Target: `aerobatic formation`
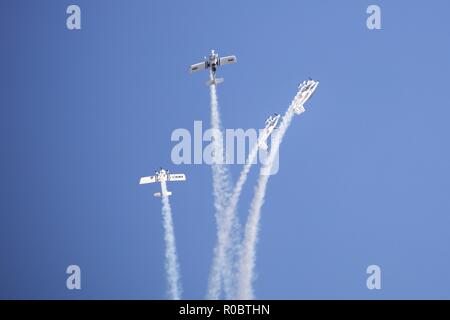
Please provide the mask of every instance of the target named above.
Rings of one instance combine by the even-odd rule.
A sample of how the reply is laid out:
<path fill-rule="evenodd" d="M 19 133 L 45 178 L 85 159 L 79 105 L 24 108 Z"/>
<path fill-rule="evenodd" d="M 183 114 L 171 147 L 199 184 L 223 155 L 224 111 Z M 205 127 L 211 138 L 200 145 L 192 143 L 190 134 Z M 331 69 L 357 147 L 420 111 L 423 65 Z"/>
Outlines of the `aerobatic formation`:
<path fill-rule="evenodd" d="M 225 155 L 221 143 L 213 143 L 213 161 L 212 165 L 214 205 L 217 228 L 217 241 L 213 254 L 213 259 L 208 284 L 207 299 L 221 299 L 223 294 L 226 299 L 254 299 L 253 286 L 256 255 L 256 248 L 261 210 L 264 200 L 267 185 L 270 175 L 266 172 L 271 170 L 275 157 L 279 150 L 280 145 L 294 115 L 300 115 L 305 112 L 305 104 L 314 94 L 320 82 L 310 78 L 299 84 L 297 93 L 283 116 L 276 113 L 270 115 L 267 119 L 256 144 L 250 148 L 249 154 L 237 182 L 233 188 L 227 167 L 223 161 Z M 162 199 L 162 209 L 166 248 L 165 261 L 169 298 L 174 299 L 181 299 L 181 293 L 182 289 L 175 240 L 175 235 L 169 198 L 172 194 L 167 188 L 167 182 L 186 181 L 186 174 L 172 174 L 167 170 L 161 168 L 155 175 L 140 178 L 140 185 L 152 184 L 159 182 L 162 190 L 153 194 Z M 209 70 L 209 80 L 205 83 L 210 87 L 211 105 L 211 127 L 222 135 L 221 122 L 217 94 L 217 85 L 223 83 L 224 79 L 215 77 L 219 66 L 236 63 L 237 59 L 235 55 L 221 57 L 213 49 L 208 57 L 204 57 L 204 61 L 190 66 L 189 71 L 192 73 L 203 70 Z M 249 172 L 260 148 L 269 152 L 268 160 L 264 167 L 261 166 L 259 177 L 245 226 L 242 229 L 237 218 L 237 205 Z M 271 136 L 270 149 L 268 142 Z M 222 138 L 218 137 L 213 142 Z"/>

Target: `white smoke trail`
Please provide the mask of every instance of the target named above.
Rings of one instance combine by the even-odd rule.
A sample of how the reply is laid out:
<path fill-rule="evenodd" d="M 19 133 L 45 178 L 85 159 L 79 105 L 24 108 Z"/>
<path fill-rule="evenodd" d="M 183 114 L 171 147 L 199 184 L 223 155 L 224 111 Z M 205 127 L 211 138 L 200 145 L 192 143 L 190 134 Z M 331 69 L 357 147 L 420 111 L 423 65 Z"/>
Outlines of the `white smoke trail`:
<path fill-rule="evenodd" d="M 222 248 L 229 248 L 229 242 L 238 242 L 237 237 L 232 235 L 238 233 L 231 231 L 239 229 L 238 222 L 230 215 L 226 215 L 224 211 L 226 207 L 231 190 L 231 185 L 229 173 L 224 163 L 223 137 L 217 96 L 216 85 L 211 83 L 210 87 L 211 107 L 211 121 L 215 136 L 213 139 L 213 163 L 212 167 L 213 175 L 213 184 L 214 204 L 216 212 L 215 215 L 217 226 L 217 244 L 214 250 L 214 256 L 208 286 L 207 299 L 216 300 L 220 297 L 222 281 L 222 275 L 224 275 L 224 287 L 227 298 L 231 296 L 231 276 L 232 272 L 230 259 L 227 251 Z M 212 73 L 210 73 L 210 80 L 214 79 Z"/>
<path fill-rule="evenodd" d="M 258 153 L 259 147 L 259 143 L 256 143 L 253 147 L 240 174 L 240 176 L 236 184 L 232 194 L 230 198 L 228 206 L 226 212 L 235 212 L 240 196 L 243 187 L 247 179 L 250 170 L 255 160 Z"/>
<path fill-rule="evenodd" d="M 285 134 L 290 125 L 293 115 L 293 108 L 301 103 L 300 98 L 300 91 L 295 97 L 283 118 L 278 131 L 274 136 L 272 143 L 270 154 L 265 167 L 262 167 L 257 185 L 255 189 L 255 194 L 250 207 L 248 220 L 245 229 L 244 239 L 242 245 L 239 265 L 238 282 L 238 289 L 237 298 L 243 300 L 249 300 L 254 298 L 252 284 L 254 276 L 254 270 L 256 259 L 256 246 L 258 238 L 259 224 L 262 206 L 264 202 L 265 194 L 267 185 L 275 158 L 278 153 L 280 145 Z"/>
<path fill-rule="evenodd" d="M 165 234 L 165 238 L 166 250 L 165 255 L 166 261 L 165 265 L 167 277 L 168 284 L 169 288 L 168 289 L 170 298 L 174 300 L 179 300 L 181 297 L 181 288 L 179 268 L 177 256 L 174 230 L 172 216 L 171 208 L 169 200 L 167 193 L 167 189 L 166 182 L 162 180 L 161 185 L 162 209 L 163 219 L 163 223 Z"/>
<path fill-rule="evenodd" d="M 228 205 L 224 213 L 223 232 L 219 235 L 223 237 L 215 249 L 215 254 L 213 262 L 213 270 L 218 273 L 222 272 L 227 299 L 233 299 L 235 295 L 234 289 L 233 258 L 236 256 L 240 246 L 239 231 L 239 227 L 235 227 L 233 231 L 233 222 L 237 221 L 236 212 L 236 208 L 244 185 L 246 181 L 251 167 L 257 155 L 259 148 L 259 143 L 256 143 L 252 148 L 238 180 L 229 199 Z M 220 278 L 220 273 L 215 276 Z"/>
<path fill-rule="evenodd" d="M 251 167 L 258 153 L 259 145 L 257 142 L 252 148 L 243 169 L 235 186 L 224 213 L 224 219 L 222 222 L 222 232 L 218 235 L 223 238 L 218 243 L 214 251 L 213 269 L 214 281 L 210 284 L 214 284 L 213 289 L 210 293 L 210 297 L 214 299 L 218 299 L 220 292 L 220 282 L 221 276 L 223 277 L 226 297 L 228 299 L 233 299 L 235 295 L 235 290 L 233 284 L 234 280 L 233 273 L 233 257 L 236 256 L 240 246 L 239 232 L 240 226 L 236 224 L 237 220 L 236 213 L 236 208 L 244 185 Z"/>
<path fill-rule="evenodd" d="M 212 139 L 213 155 L 212 160 L 213 182 L 214 204 L 216 211 L 216 216 L 222 213 L 227 201 L 231 188 L 228 170 L 224 162 L 223 136 L 217 97 L 216 85 L 210 85 L 211 107 L 211 123 L 214 134 Z"/>

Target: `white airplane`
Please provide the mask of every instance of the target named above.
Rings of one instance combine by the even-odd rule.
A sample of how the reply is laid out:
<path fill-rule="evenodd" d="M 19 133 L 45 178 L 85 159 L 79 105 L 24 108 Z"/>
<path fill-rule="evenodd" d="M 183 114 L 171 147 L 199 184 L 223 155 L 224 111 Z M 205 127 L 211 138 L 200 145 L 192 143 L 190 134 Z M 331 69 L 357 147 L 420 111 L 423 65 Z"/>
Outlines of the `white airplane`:
<path fill-rule="evenodd" d="M 211 50 L 210 56 L 204 58 L 204 62 L 198 63 L 190 66 L 190 73 L 196 72 L 201 70 L 210 69 L 212 74 L 213 79 L 206 82 L 207 85 L 218 84 L 222 83 L 225 80 L 222 78 L 216 78 L 217 67 L 223 65 L 228 64 L 232 64 L 237 62 L 236 56 L 229 56 L 220 58 L 218 54 L 215 50 Z"/>
<path fill-rule="evenodd" d="M 261 135 L 259 139 L 259 147 L 262 149 L 267 150 L 268 148 L 267 141 L 270 136 L 276 127 L 278 123 L 281 116 L 280 115 L 275 113 L 274 115 L 269 116 L 265 122 L 265 128 Z"/>
<path fill-rule="evenodd" d="M 170 174 L 168 170 L 165 170 L 161 168 L 160 171 L 155 171 L 155 175 L 154 176 L 142 177 L 141 176 L 139 185 L 152 184 L 150 183 L 161 182 L 159 183 L 170 181 L 186 181 L 186 177 L 185 174 Z M 162 192 L 153 193 L 155 197 L 162 197 Z M 168 190 L 166 196 L 170 196 L 173 194 L 169 191 Z"/>
<path fill-rule="evenodd" d="M 319 82 L 311 79 L 303 81 L 298 87 L 299 91 L 298 97 L 299 101 L 295 104 L 294 109 L 293 109 L 296 114 L 299 115 L 304 112 L 305 112 L 304 105 L 311 97 L 313 95 L 319 84 Z"/>

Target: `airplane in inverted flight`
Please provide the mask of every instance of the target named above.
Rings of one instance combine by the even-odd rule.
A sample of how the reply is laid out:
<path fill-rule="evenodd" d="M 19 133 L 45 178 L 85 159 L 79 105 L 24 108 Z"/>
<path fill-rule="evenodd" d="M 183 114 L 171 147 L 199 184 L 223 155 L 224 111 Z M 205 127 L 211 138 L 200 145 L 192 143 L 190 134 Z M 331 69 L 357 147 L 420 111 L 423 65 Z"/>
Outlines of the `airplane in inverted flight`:
<path fill-rule="evenodd" d="M 310 79 L 303 81 L 298 87 L 299 91 L 298 100 L 299 98 L 298 103 L 295 104 L 293 110 L 298 116 L 304 112 L 305 112 L 304 105 L 312 96 L 317 88 L 319 84 L 319 82 L 315 80 Z"/>
<path fill-rule="evenodd" d="M 196 72 L 201 70 L 210 69 L 212 79 L 206 82 L 207 85 L 216 85 L 221 83 L 225 80 L 222 78 L 216 78 L 217 67 L 222 65 L 229 64 L 233 64 L 237 62 L 237 58 L 233 55 L 234 56 L 219 57 L 218 52 L 217 54 L 214 49 L 209 56 L 204 58 L 204 62 L 198 63 L 190 66 L 190 73 Z"/>
<path fill-rule="evenodd" d="M 169 181 L 186 181 L 186 177 L 185 174 L 170 174 L 169 171 L 161 168 L 160 169 L 159 171 L 155 171 L 155 175 L 153 176 L 141 177 L 140 179 L 140 183 L 138 184 L 142 185 L 154 183 L 159 182 L 161 183 Z M 153 194 L 156 197 L 160 197 L 162 196 L 162 192 L 157 192 Z M 169 191 L 168 190 L 166 196 L 170 196 L 173 194 Z"/>
<path fill-rule="evenodd" d="M 276 113 L 270 116 L 269 117 L 265 122 L 265 128 L 261 135 L 259 139 L 259 147 L 262 149 L 266 150 L 268 149 L 267 142 L 268 139 L 276 127 L 278 123 L 281 116 L 280 115 Z"/>

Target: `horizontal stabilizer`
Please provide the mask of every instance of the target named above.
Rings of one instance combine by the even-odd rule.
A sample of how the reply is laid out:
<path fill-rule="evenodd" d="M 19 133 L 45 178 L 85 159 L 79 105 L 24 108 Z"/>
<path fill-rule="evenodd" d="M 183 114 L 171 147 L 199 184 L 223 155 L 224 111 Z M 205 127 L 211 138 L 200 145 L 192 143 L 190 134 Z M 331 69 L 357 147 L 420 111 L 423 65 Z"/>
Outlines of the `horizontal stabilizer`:
<path fill-rule="evenodd" d="M 161 197 L 162 193 L 160 192 L 158 192 L 153 194 L 155 195 L 153 196 L 157 197 Z M 168 191 L 166 194 L 166 196 L 171 196 L 172 194 L 172 192 Z"/>
<path fill-rule="evenodd" d="M 212 84 L 216 85 L 220 84 L 224 82 L 224 78 L 215 78 L 217 79 L 210 80 L 206 82 L 206 85 L 209 86 L 214 85 Z"/>
<path fill-rule="evenodd" d="M 305 112 L 304 106 L 302 105 L 300 106 L 295 106 L 294 108 L 294 112 L 298 115 L 299 115 Z"/>
<path fill-rule="evenodd" d="M 259 147 L 264 150 L 268 150 L 268 144 L 267 146 L 266 142 L 262 141 L 259 143 Z"/>

